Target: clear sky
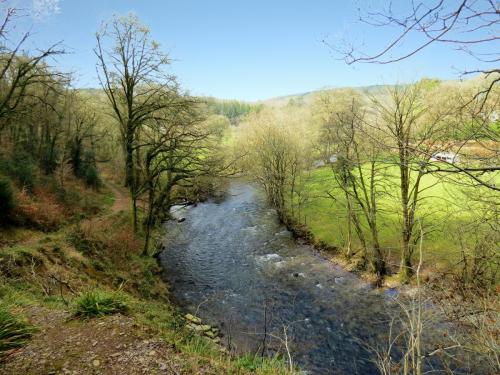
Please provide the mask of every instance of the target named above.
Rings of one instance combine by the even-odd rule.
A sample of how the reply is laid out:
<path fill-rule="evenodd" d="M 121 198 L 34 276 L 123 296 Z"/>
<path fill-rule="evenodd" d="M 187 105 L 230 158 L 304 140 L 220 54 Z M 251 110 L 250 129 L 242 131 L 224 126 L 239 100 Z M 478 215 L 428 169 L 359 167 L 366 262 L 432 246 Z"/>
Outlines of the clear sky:
<path fill-rule="evenodd" d="M 173 59 L 172 70 L 178 77 L 181 84 L 193 94 L 247 100 L 254 100 L 310 91 L 327 86 L 355 86 L 413 81 L 421 77 L 456 78 L 459 72 L 473 62 L 466 57 L 442 46 L 435 46 L 404 62 L 384 66 L 367 64 L 350 66 L 337 59 L 321 41 L 325 38 L 335 45 L 345 38 L 361 45 L 370 51 L 383 46 L 390 36 L 387 32 L 357 23 L 358 13 L 357 8 L 372 6 L 375 1 L 325 0 L 135 0 L 14 0 L 10 2 L 28 9 L 35 9 L 34 15 L 18 21 L 17 32 L 30 28 L 34 33 L 29 44 L 30 48 L 45 46 L 61 40 L 69 53 L 59 58 L 57 63 L 62 69 L 74 71 L 76 75 L 75 85 L 79 87 L 98 87 L 95 69 L 96 59 L 92 51 L 95 44 L 95 33 L 102 22 L 115 14 L 136 13 L 142 22 L 150 27 L 152 36 Z"/>

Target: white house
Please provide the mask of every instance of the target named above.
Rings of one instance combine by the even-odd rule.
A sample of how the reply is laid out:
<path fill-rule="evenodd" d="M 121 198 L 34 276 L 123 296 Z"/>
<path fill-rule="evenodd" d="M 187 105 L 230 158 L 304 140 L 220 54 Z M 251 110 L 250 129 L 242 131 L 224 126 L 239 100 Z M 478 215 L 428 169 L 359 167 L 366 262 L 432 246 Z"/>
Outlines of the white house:
<path fill-rule="evenodd" d="M 451 152 L 446 152 L 442 151 L 444 152 L 438 152 L 433 154 L 430 160 L 431 161 L 437 162 L 441 161 L 449 163 L 458 163 L 459 161 L 459 155 L 455 153 Z"/>

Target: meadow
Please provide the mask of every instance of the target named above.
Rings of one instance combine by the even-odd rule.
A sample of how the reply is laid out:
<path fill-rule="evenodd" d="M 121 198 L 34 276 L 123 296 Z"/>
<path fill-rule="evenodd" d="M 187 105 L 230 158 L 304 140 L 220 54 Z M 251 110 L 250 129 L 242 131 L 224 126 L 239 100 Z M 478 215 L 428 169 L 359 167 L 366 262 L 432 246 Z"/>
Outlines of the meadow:
<path fill-rule="evenodd" d="M 422 225 L 424 235 L 423 256 L 425 265 L 442 270 L 453 268 L 460 262 L 462 245 L 467 243 L 467 239 L 479 219 L 480 212 L 478 203 L 471 199 L 466 188 L 457 180 L 429 174 L 423 177 L 421 198 L 418 208 L 417 219 Z M 346 200 L 334 177 L 331 167 L 327 166 L 311 170 L 303 185 L 303 195 L 305 201 L 301 210 L 301 222 L 305 224 L 312 233 L 317 241 L 321 241 L 332 247 L 345 248 L 347 240 L 347 227 Z M 377 220 L 380 228 L 380 241 L 390 265 L 395 269 L 399 264 L 399 256 L 401 248 L 401 216 L 399 212 L 398 172 L 395 166 L 385 168 L 378 199 L 379 209 Z M 360 242 L 353 233 L 354 249 L 359 248 Z M 362 224 L 366 226 L 361 217 Z"/>

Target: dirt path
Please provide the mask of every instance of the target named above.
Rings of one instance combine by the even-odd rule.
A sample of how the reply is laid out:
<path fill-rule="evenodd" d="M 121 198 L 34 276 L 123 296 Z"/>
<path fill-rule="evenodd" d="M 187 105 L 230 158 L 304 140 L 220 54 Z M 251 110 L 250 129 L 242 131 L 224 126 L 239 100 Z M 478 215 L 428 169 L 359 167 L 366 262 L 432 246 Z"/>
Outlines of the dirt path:
<path fill-rule="evenodd" d="M 72 320 L 67 312 L 39 307 L 30 307 L 24 313 L 28 315 L 31 322 L 41 329 L 26 346 L 10 355 L 5 366 L 0 371 L 4 375 L 34 374 L 118 374 L 122 375 L 143 374 L 189 374 L 193 372 L 182 365 L 185 361 L 179 353 L 170 345 L 156 338 L 135 322 L 131 316 L 115 315 L 86 321 Z M 197 368 L 194 373 L 207 374 L 216 374 L 215 370 L 207 368 Z"/>
<path fill-rule="evenodd" d="M 107 180 L 105 183 L 106 187 L 113 193 L 114 197 L 114 202 L 111 208 L 111 213 L 116 213 L 122 211 L 128 211 L 130 208 L 129 197 L 127 193 L 123 188 L 118 186 L 114 182 Z"/>

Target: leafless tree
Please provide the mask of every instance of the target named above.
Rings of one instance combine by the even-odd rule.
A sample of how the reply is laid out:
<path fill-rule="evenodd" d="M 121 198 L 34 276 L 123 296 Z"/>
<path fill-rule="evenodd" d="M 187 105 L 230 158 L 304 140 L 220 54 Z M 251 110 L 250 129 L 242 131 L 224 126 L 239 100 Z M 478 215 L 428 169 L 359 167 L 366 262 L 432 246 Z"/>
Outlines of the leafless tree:
<path fill-rule="evenodd" d="M 38 98 L 29 88 L 36 84 L 46 84 L 51 76 L 56 76 L 56 73 L 47 68 L 50 57 L 55 57 L 64 53 L 59 44 L 55 44 L 46 49 L 34 52 L 29 52 L 23 49 L 31 36 L 31 32 L 26 32 L 17 40 L 11 40 L 10 35 L 17 19 L 23 16 L 22 11 L 16 8 L 8 7 L 6 1 L 0 2 L 2 16 L 0 23 L 0 132 L 8 123 L 5 118 L 14 113 L 25 98 L 30 97 Z"/>
<path fill-rule="evenodd" d="M 385 8 L 374 11 L 367 11 L 360 9 L 359 21 L 374 27 L 397 32 L 376 52 L 366 52 L 350 43 L 345 47 L 340 47 L 324 41 L 335 53 L 339 53 L 348 64 L 364 63 L 381 64 L 389 64 L 408 59 L 435 43 L 450 46 L 477 60 L 477 68 L 463 71 L 461 75 L 483 74 L 483 84 L 466 101 L 463 105 L 475 108 L 473 116 L 487 119 L 483 129 L 493 121 L 483 112 L 489 100 L 498 103 L 498 84 L 500 80 L 500 71 L 498 64 L 500 56 L 497 46 L 499 37 L 498 28 L 500 21 L 500 9 L 498 1 L 484 0 L 430 0 L 420 1 L 411 0 L 404 2 L 389 2 Z M 476 183 L 497 191 L 500 189 L 496 184 L 490 182 L 487 175 L 500 170 L 497 153 L 496 159 L 491 158 L 488 163 L 471 165 L 462 165 L 456 162 L 448 163 L 447 167 L 434 169 L 436 173 L 450 173 L 466 175 Z M 465 107 L 458 107 L 457 112 L 462 111 Z M 495 142 L 498 142 L 498 133 L 495 137 Z"/>
<path fill-rule="evenodd" d="M 165 108 L 171 103 L 169 94 L 176 86 L 174 77 L 167 72 L 170 61 L 167 55 L 160 50 L 158 43 L 152 40 L 148 28 L 141 24 L 136 16 L 131 14 L 121 17 L 116 16 L 96 34 L 97 46 L 94 51 L 98 59 L 97 69 L 100 82 L 119 124 L 125 158 L 125 185 L 129 187 L 134 208 L 133 227 L 137 231 L 137 218 L 138 178 L 135 168 L 139 134 L 146 121 L 152 119 L 157 111 Z"/>

